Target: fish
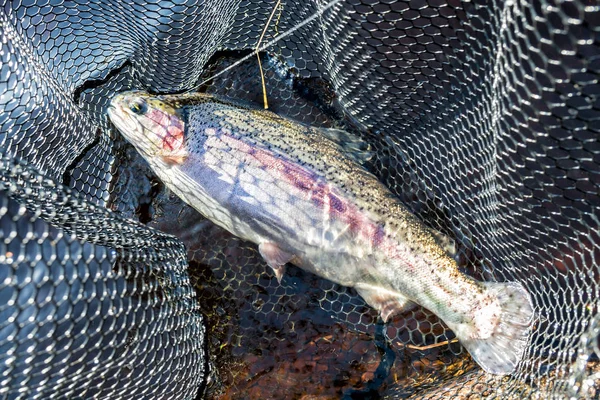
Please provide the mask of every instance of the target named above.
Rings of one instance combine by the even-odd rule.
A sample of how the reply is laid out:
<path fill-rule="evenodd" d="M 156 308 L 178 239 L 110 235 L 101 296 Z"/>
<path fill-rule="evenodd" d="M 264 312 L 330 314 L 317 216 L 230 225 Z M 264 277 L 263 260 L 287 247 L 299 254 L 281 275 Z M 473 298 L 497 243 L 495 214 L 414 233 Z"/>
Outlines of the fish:
<path fill-rule="evenodd" d="M 502 375 L 514 374 L 527 348 L 534 316 L 532 298 L 520 282 L 480 282 L 461 272 L 455 260 L 443 249 L 432 230 L 420 220 L 382 183 L 363 166 L 374 155 L 360 137 L 340 129 L 311 127 L 268 111 L 228 99 L 202 93 L 154 95 L 141 91 L 119 93 L 111 99 L 108 114 L 113 124 L 147 161 L 154 172 L 172 192 L 207 218 L 236 236 L 256 244 L 260 253 L 279 281 L 284 279 L 286 264 L 290 263 L 341 285 L 353 288 L 384 320 L 419 305 L 436 314 L 454 333 L 476 362 L 488 373 Z"/>

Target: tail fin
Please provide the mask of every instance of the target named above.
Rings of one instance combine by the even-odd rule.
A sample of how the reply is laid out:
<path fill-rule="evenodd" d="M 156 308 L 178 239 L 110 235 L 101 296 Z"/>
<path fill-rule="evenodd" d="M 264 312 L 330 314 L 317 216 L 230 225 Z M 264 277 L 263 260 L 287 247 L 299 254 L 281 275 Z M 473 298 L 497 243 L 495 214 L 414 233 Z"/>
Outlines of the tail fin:
<path fill-rule="evenodd" d="M 531 299 L 528 293 L 522 285 L 517 283 L 493 283 L 489 282 L 483 284 L 491 295 L 497 298 L 500 309 L 499 313 L 483 310 L 477 321 L 480 326 L 490 327 L 485 338 L 471 338 L 463 339 L 459 338 L 462 344 L 469 352 L 473 358 L 486 372 L 494 374 L 505 375 L 513 373 L 522 357 L 526 347 L 534 314 Z"/>

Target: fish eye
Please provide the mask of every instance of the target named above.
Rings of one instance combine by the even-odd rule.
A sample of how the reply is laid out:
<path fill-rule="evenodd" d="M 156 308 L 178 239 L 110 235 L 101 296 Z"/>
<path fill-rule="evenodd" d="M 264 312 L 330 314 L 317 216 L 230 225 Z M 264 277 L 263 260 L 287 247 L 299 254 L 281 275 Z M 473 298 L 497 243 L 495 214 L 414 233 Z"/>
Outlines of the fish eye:
<path fill-rule="evenodd" d="M 139 98 L 137 98 L 129 103 L 129 108 L 132 112 L 136 114 L 141 115 L 145 114 L 147 111 L 148 107 L 146 103 L 143 99 Z"/>

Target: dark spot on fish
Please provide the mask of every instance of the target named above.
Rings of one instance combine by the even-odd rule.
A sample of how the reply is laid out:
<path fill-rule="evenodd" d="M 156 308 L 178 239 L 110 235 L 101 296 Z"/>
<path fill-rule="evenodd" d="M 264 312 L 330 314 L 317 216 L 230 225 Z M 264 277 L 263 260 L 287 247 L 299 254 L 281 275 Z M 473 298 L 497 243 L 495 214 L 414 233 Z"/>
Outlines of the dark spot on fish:
<path fill-rule="evenodd" d="M 331 193 L 329 193 L 328 196 L 331 209 L 339 213 L 343 213 L 347 210 L 345 205 L 338 197 Z"/>

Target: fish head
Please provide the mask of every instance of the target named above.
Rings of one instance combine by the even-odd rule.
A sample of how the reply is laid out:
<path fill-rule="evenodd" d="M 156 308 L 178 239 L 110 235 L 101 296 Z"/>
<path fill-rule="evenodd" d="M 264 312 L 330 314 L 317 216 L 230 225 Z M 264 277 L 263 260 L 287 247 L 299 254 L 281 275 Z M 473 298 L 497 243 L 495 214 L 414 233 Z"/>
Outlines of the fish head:
<path fill-rule="evenodd" d="M 134 145 L 146 158 L 161 157 L 165 162 L 180 164 L 186 160 L 188 153 L 185 146 L 185 122 L 177 108 L 167 102 L 162 100 L 160 96 L 155 96 L 143 91 L 131 91 L 118 94 L 112 99 L 108 110 L 108 114 L 112 122 L 130 143 Z"/>

